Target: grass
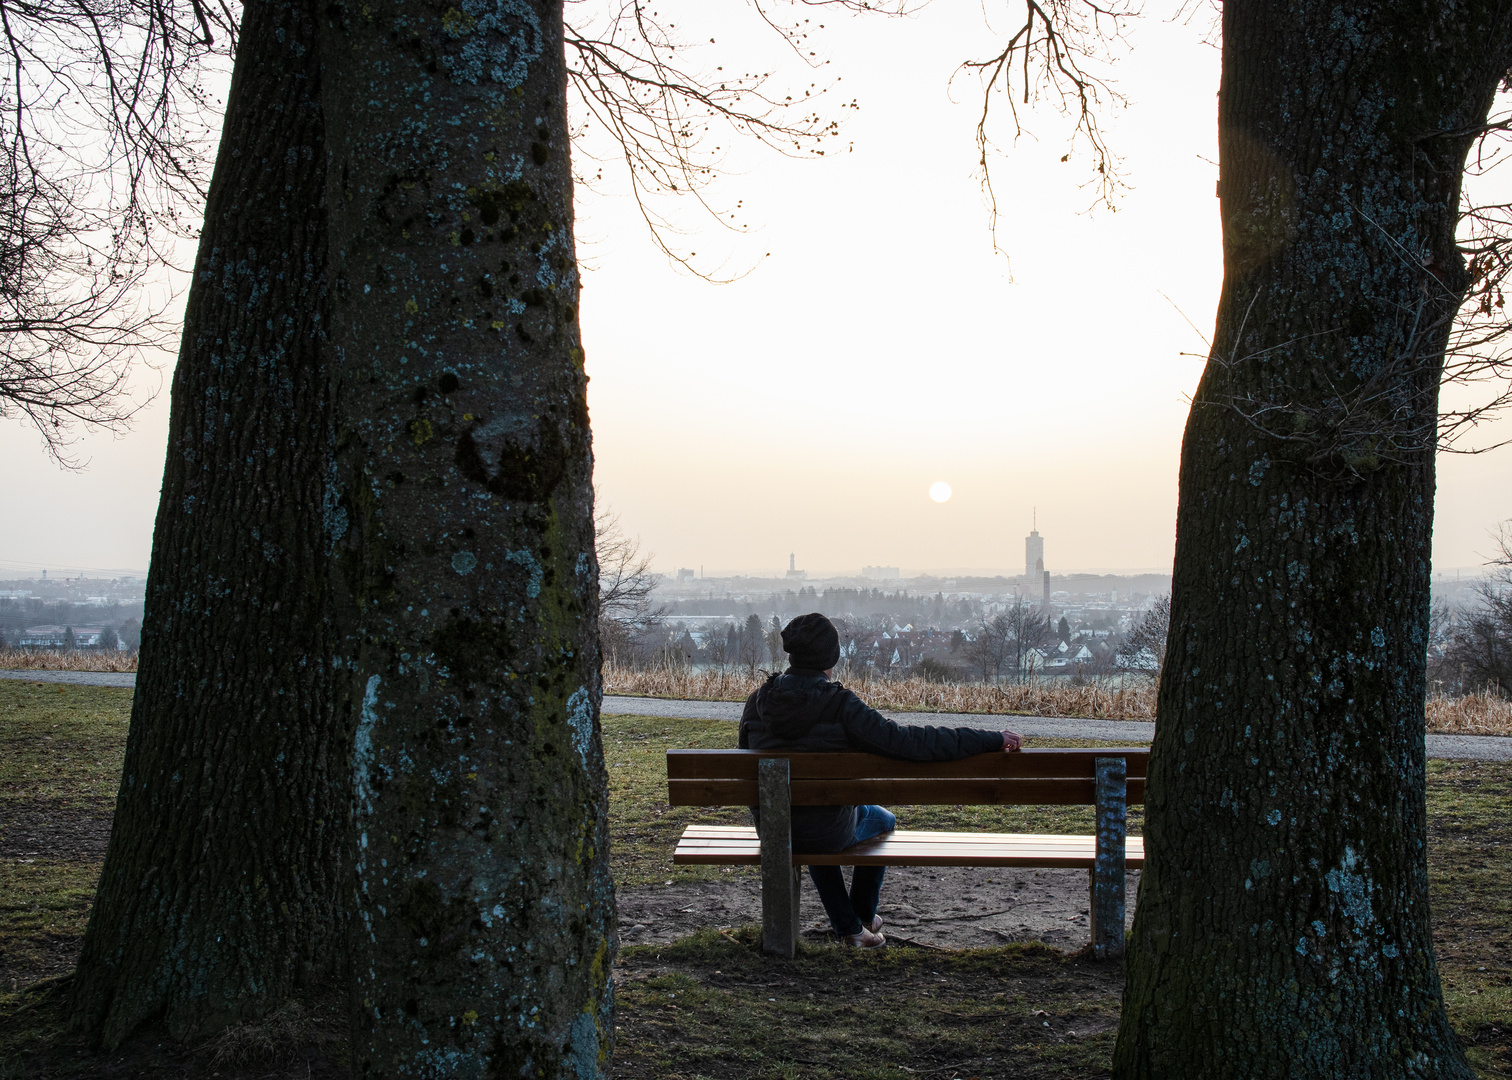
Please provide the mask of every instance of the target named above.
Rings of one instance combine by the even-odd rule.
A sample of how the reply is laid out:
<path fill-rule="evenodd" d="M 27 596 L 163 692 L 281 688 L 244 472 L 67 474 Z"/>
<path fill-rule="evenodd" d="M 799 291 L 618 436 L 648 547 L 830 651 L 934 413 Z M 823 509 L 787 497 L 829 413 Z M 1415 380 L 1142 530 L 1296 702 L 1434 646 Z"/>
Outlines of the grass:
<path fill-rule="evenodd" d="M 44 852 L 26 840 L 44 822 L 50 831 L 62 827 L 70 836 L 102 830 L 112 811 L 119 781 L 132 691 L 124 689 L 71 686 L 0 680 L 0 841 L 8 855 L 0 861 L 0 991 L 71 971 L 88 915 L 100 869 L 98 854 Z"/>
<path fill-rule="evenodd" d="M 670 945 L 628 946 L 615 970 L 619 1005 L 616 1075 L 639 1080 L 889 1078 L 1099 1077 L 1107 1075 L 1121 987 L 1118 969 L 1034 944 L 949 953 L 904 947 L 865 955 L 804 942 L 792 962 L 759 956 L 753 928 L 700 932 Z M 145 1042 L 120 1062 L 91 1054 L 62 1026 L 67 980 L 34 981 L 72 968 L 99 870 L 99 858 L 19 855 L 0 859 L 0 969 L 15 972 L 0 982 L 0 1077 L 266 1077 L 339 1075 L 341 1004 L 317 1003 L 229 1033 L 202 1047 L 180 1048 Z M 1512 827 L 1512 765 L 1434 761 L 1429 764 L 1430 877 L 1439 963 L 1450 1016 L 1481 1078 L 1512 1078 Z M 10 852 L 18 813 L 67 823 L 108 817 L 118 780 L 131 691 L 0 680 L 0 841 Z M 730 746 L 735 729 L 727 722 L 610 716 L 603 723 L 609 769 L 613 868 L 621 888 L 648 888 L 721 874 L 720 867 L 670 868 L 670 852 L 684 823 L 693 820 L 743 821 L 744 811 L 667 807 L 663 754 L 669 747 Z M 906 826 L 1044 831 L 1090 831 L 1089 808 L 905 808 Z M 310 1039 L 323 1046 L 313 1072 L 291 1045 Z M 50 1050 L 48 1072 L 24 1071 L 37 1049 Z"/>
<path fill-rule="evenodd" d="M 117 793 L 133 690 L 120 688 L 31 683 L 0 679 L 0 731 L 4 747 L 0 757 L 0 812 L 9 806 L 98 807 L 103 803 L 111 806 Z"/>
<path fill-rule="evenodd" d="M 1482 1076 L 1512 1077 L 1512 899 L 1508 887 L 1512 880 L 1512 823 L 1507 812 L 1512 805 L 1512 767 L 1493 763 L 1430 761 L 1428 779 L 1429 855 L 1430 891 L 1435 928 L 1435 948 L 1451 1022 L 1468 1044 L 1467 1051 Z"/>
<path fill-rule="evenodd" d="M 80 864 L 54 860 L 18 861 L 6 860 L 0 864 L 0 935 L 4 989 L 15 990 L 42 979 L 60 976 L 72 971 L 99 879 L 100 863 Z"/>

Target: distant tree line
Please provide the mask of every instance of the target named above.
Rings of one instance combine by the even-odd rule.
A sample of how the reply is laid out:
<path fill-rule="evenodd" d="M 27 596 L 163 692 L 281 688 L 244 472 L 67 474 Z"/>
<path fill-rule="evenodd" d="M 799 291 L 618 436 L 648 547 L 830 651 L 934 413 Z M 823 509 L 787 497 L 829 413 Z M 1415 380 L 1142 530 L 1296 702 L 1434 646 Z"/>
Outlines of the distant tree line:
<path fill-rule="evenodd" d="M 1435 604 L 1430 621 L 1429 676 L 1431 690 L 1452 695 L 1489 691 L 1503 697 L 1512 697 L 1512 524 L 1504 524 L 1497 538 L 1499 553 L 1493 562 L 1491 576 L 1474 586 L 1474 599 L 1467 609 L 1456 611 L 1443 604 Z"/>
<path fill-rule="evenodd" d="M 1118 655 L 1125 660 L 1128 667 L 1158 672 L 1163 665 L 1170 620 L 1170 596 L 1163 596 L 1158 599 L 1124 638 L 1118 648 Z"/>
<path fill-rule="evenodd" d="M 931 625 L 965 625 L 982 613 L 984 602 L 970 597 L 947 597 L 942 593 L 910 593 L 905 590 L 890 592 L 880 589 L 832 587 L 820 592 L 815 586 L 770 593 L 761 601 L 736 601 L 720 596 L 676 600 L 666 606 L 665 613 L 668 618 L 684 615 L 730 615 L 736 611 L 741 618 L 753 613 L 774 612 L 785 618 L 809 612 L 819 612 L 831 618 L 882 616 L 900 624 Z"/>
<path fill-rule="evenodd" d="M 96 606 L 28 598 L 23 600 L 0 600 L 0 648 L 18 648 L 24 630 L 39 625 L 55 625 L 69 628 L 86 626 L 104 628 L 101 641 L 109 643 L 106 647 L 115 648 L 114 641 L 117 636 L 126 649 L 134 652 L 140 644 L 142 605 L 133 603 Z"/>
<path fill-rule="evenodd" d="M 964 657 L 984 682 L 998 679 L 1007 671 L 1015 681 L 1021 681 L 1031 670 L 1030 658 L 1033 651 L 1052 642 L 1055 630 L 1046 611 L 1017 598 L 1004 612 L 982 620 L 977 624 L 976 631 L 963 650 Z"/>

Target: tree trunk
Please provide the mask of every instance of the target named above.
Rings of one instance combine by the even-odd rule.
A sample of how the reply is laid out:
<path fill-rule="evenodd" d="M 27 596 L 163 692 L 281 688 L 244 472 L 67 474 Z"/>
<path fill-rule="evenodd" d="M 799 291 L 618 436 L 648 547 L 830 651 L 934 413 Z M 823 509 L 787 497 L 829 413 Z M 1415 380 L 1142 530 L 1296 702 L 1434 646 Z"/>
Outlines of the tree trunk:
<path fill-rule="evenodd" d="M 1443 1009 L 1431 940 L 1425 853 L 1424 708 L 1437 391 L 1450 324 L 1468 280 L 1453 237 L 1465 154 L 1509 63 L 1509 10 L 1499 3 L 1416 0 L 1369 4 L 1228 0 L 1223 7 L 1223 70 L 1219 114 L 1225 277 L 1212 354 L 1194 401 L 1183 444 L 1171 618 L 1146 808 L 1147 852 L 1114 1068 L 1117 1077 L 1469 1077 Z"/>
<path fill-rule="evenodd" d="M 340 939 L 336 904 L 349 799 L 343 739 L 333 723 L 328 571 L 321 513 L 332 448 L 325 344 L 325 155 L 313 13 L 296 2 L 248 3 L 172 390 L 169 443 L 149 578 L 139 668 L 123 780 L 98 895 L 87 931 L 73 998 L 74 1019 L 114 1046 L 144 1020 L 159 1018 L 179 1037 L 259 1014 L 331 968 Z"/>
<path fill-rule="evenodd" d="M 614 912 L 607 860 L 606 781 L 598 722 L 600 686 L 589 423 L 579 332 L 560 2 L 436 5 L 410 0 L 331 6 L 322 46 L 329 132 L 338 480 L 349 529 L 339 542 L 337 586 L 342 658 L 358 713 L 353 754 L 353 1069 L 359 1075 L 596 1077 L 607 1071 L 613 1029 L 609 972 Z"/>

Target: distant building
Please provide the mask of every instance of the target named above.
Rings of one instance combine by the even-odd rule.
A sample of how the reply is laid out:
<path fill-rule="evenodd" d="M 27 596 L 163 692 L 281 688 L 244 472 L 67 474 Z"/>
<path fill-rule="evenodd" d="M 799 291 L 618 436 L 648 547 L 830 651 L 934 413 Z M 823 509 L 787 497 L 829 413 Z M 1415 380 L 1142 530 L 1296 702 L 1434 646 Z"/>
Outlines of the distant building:
<path fill-rule="evenodd" d="M 681 583 L 693 580 L 695 576 L 694 571 L 690 568 L 678 568 L 676 578 L 679 583 Z"/>
<path fill-rule="evenodd" d="M 65 644 L 67 628 L 63 626 L 51 625 L 42 625 L 24 629 L 21 633 L 18 642 L 19 648 L 62 648 Z"/>
<path fill-rule="evenodd" d="M 1040 579 L 1045 572 L 1044 553 L 1044 539 L 1034 528 L 1026 539 L 1026 564 L 1025 577 L 1032 580 Z"/>
<path fill-rule="evenodd" d="M 67 648 L 70 627 L 55 625 L 42 625 L 24 629 L 19 636 L 18 648 Z M 99 626 L 81 626 L 72 628 L 74 648 L 118 648 L 117 641 L 106 642 L 104 628 Z"/>
<path fill-rule="evenodd" d="M 899 567 L 879 566 L 863 566 L 861 575 L 868 580 L 896 580 L 900 578 L 900 571 Z"/>
<path fill-rule="evenodd" d="M 789 580 L 808 580 L 808 575 L 806 571 L 796 569 L 795 562 L 795 553 L 790 553 L 790 565 L 785 577 Z"/>

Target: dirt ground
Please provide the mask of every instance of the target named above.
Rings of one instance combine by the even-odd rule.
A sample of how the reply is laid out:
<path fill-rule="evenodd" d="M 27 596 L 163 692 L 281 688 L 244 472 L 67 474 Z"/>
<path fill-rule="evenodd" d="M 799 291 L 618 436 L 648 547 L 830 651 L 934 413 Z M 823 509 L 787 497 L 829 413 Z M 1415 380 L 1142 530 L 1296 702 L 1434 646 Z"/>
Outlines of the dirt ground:
<path fill-rule="evenodd" d="M 1087 872 L 1078 870 L 924 867 L 888 867 L 879 911 L 884 921 L 884 933 L 893 941 L 945 948 L 970 948 L 1037 940 L 1064 950 L 1077 950 L 1089 942 L 1089 885 Z M 666 943 L 702 928 L 725 928 L 761 922 L 759 879 L 752 870 L 718 881 L 624 890 L 619 893 L 619 925 L 624 944 Z M 828 924 L 812 884 L 805 878 L 801 901 L 802 932 L 811 939 L 828 934 Z M 1126 919 L 1131 927 L 1139 873 L 1128 875 Z"/>

